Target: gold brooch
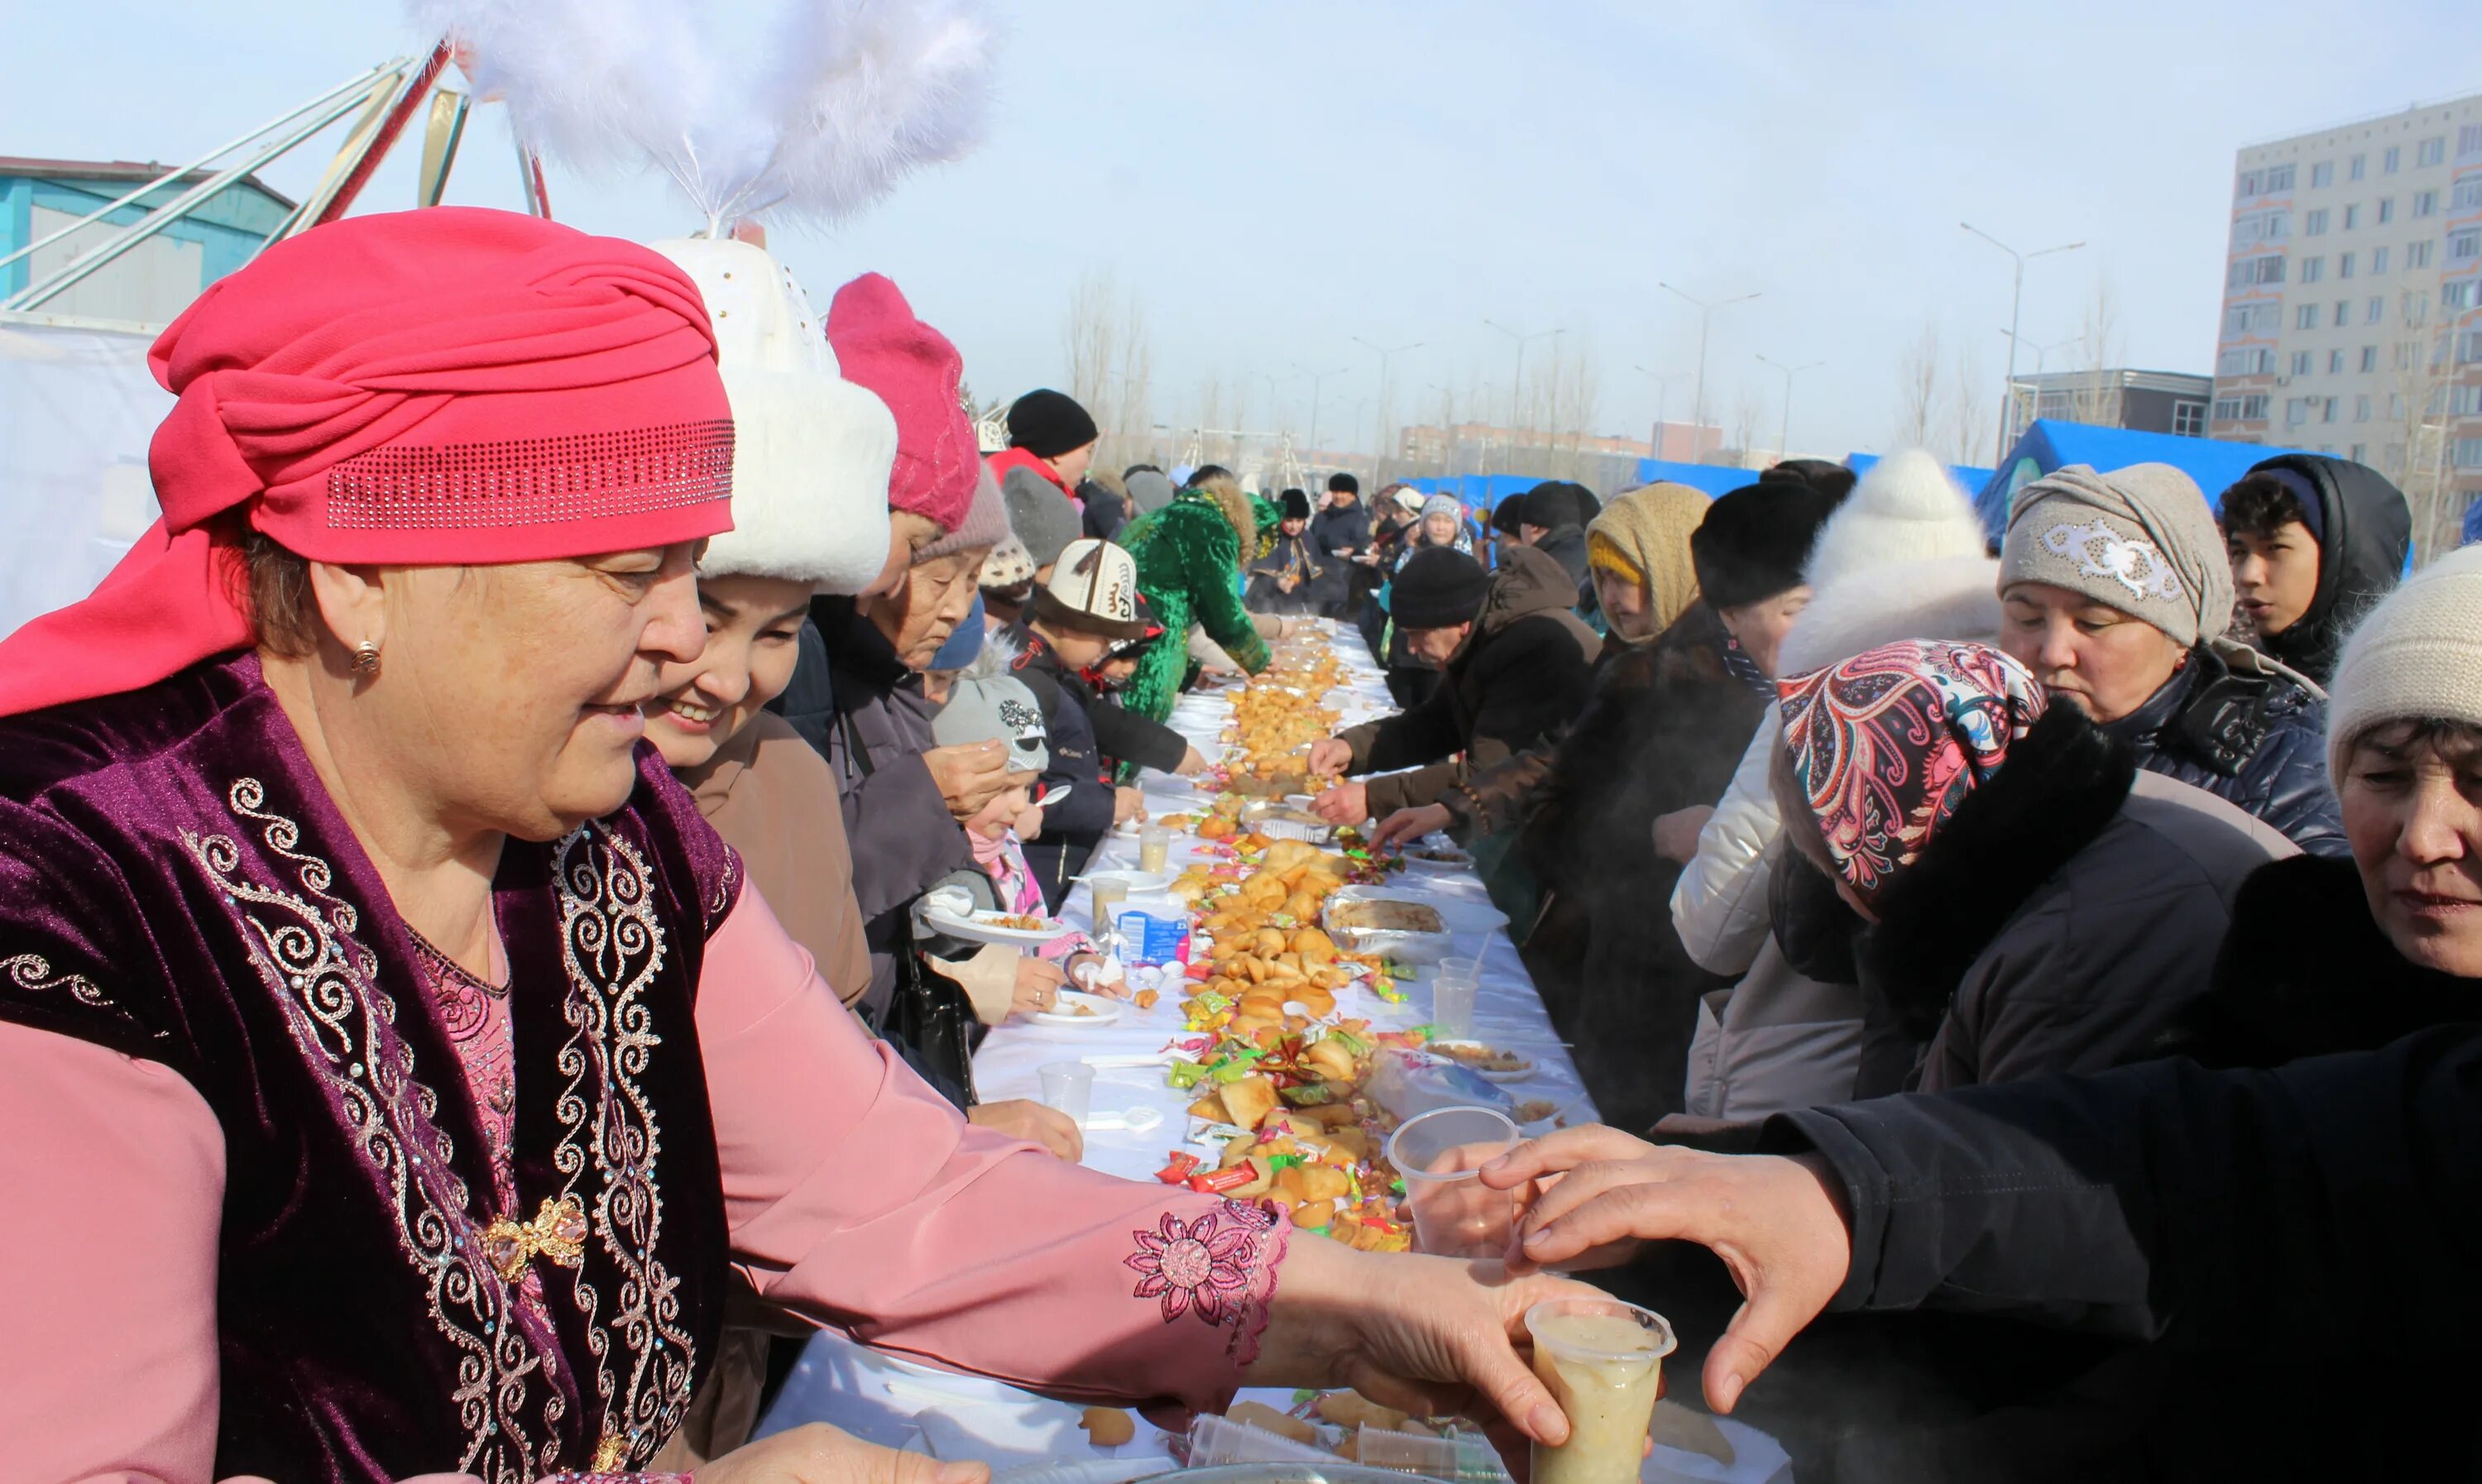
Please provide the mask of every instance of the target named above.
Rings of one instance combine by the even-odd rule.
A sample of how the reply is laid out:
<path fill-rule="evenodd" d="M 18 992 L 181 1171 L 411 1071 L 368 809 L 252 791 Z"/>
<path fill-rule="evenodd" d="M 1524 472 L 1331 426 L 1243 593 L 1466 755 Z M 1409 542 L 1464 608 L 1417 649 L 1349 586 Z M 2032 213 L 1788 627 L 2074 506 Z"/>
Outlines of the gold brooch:
<path fill-rule="evenodd" d="M 606 1432 L 602 1436 L 593 1455 L 592 1468 L 594 1473 L 617 1473 L 627 1460 L 628 1450 L 623 1439 L 617 1434 Z"/>
<path fill-rule="evenodd" d="M 492 1221 L 481 1234 L 486 1259 L 506 1281 L 518 1281 L 532 1258 L 540 1255 L 558 1266 L 573 1268 L 582 1263 L 584 1242 L 590 1231 L 582 1206 L 571 1196 L 558 1200 L 544 1199 L 533 1220 L 521 1223 L 504 1215 Z"/>

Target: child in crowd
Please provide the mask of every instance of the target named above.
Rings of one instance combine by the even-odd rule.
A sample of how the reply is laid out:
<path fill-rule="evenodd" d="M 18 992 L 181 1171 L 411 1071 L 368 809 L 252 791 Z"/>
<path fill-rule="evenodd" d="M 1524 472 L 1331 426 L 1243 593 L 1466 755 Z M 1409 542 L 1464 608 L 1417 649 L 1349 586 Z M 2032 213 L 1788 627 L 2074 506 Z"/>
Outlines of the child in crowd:
<path fill-rule="evenodd" d="M 917 940 L 937 967 L 963 987 L 981 1022 L 995 1026 L 1013 1014 L 1033 1014 L 1053 1008 L 1065 982 L 1106 994 L 1121 990 L 1120 974 L 1089 937 L 1073 932 L 1029 952 L 1005 944 L 980 944 L 945 936 L 927 922 L 927 912 L 953 888 L 964 889 L 972 911 L 1050 915 L 1020 839 L 1043 829 L 1043 808 L 1033 792 L 1049 763 L 1048 735 L 1041 706 L 1030 690 L 1009 673 L 1018 650 L 1004 635 L 992 635 L 973 661 L 956 676 L 932 728 L 940 747 L 998 741 L 1009 750 L 1008 782 L 987 806 L 964 822 L 976 868 L 957 871 L 936 885 L 917 907 Z"/>

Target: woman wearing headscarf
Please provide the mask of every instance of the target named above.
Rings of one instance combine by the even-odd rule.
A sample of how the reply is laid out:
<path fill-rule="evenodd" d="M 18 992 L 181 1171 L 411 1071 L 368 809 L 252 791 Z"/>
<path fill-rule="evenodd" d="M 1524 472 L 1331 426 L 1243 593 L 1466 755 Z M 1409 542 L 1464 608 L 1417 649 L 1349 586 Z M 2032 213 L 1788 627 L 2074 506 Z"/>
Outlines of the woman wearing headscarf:
<path fill-rule="evenodd" d="M 1137 563 L 1140 591 L 1172 638 L 1148 649 L 1122 696 L 1124 706 L 1158 723 L 1169 716 L 1188 672 L 1187 637 L 1194 623 L 1246 673 L 1256 674 L 1272 656 L 1242 600 L 1239 583 L 1245 562 L 1256 556 L 1260 526 L 1252 499 L 1229 474 L 1219 472 L 1179 492 L 1170 505 L 1122 528 L 1121 542 Z"/>
<path fill-rule="evenodd" d="M 1738 981 L 1704 996 L 1691 1056 L 1684 1113 L 1694 1119 L 1739 1124 L 1780 1109 L 1843 1100 L 1852 1095 L 1862 1039 L 1862 1004 L 1850 946 L 1862 925 L 1821 874 L 1781 844 L 1781 824 L 1768 780 L 1781 730 L 1772 711 L 1756 732 L 1723 798 L 1698 828 L 1695 849 L 1671 895 L 1673 917 L 1688 955 L 1703 968 Z M 1963 639 L 1996 644 L 2001 626 L 1995 572 L 1979 517 L 1942 464 L 1923 450 L 1891 453 L 1869 468 L 1821 530 L 1805 570 L 1815 592 L 1784 641 L 1779 669 L 1801 675 L 1903 638 Z M 1677 1122 L 1665 1132 L 1687 1136 Z"/>
<path fill-rule="evenodd" d="M 2046 689 L 2078 706 L 2114 737 L 2128 741 L 2146 769 L 2205 788 L 2271 825 L 2305 850 L 2339 858 L 2346 850 L 2320 761 L 2324 700 L 2310 680 L 2225 635 L 2232 611 L 2233 586 L 2220 533 L 2196 484 L 2169 464 L 2142 464 L 2108 472 L 2073 465 L 2028 484 L 2016 496 L 2001 555 L 2002 647 L 2031 670 Z"/>
<path fill-rule="evenodd" d="M 1689 542 L 1712 501 L 1705 493 L 1678 484 L 1659 483 L 1623 493 L 1597 517 L 1588 532 L 1589 560 L 1609 623 L 1593 664 L 1597 678 L 1618 654 L 1653 642 L 1698 599 L 1699 588 Z M 1513 832 L 1522 821 L 1557 752 L 1556 743 L 1528 749 L 1494 765 L 1471 771 L 1465 784 L 1430 805 L 1400 811 L 1384 818 L 1374 839 L 1386 846 L 1441 830 L 1469 844 Z"/>
<path fill-rule="evenodd" d="M 1984 1332 L 1994 1347 L 2025 1347 L 2043 1325 L 2128 1340 L 2091 1373 L 1922 1437 L 1879 1437 L 1846 1452 L 1918 1477 L 2333 1475 L 2467 1476 L 2476 1444 L 2468 1411 L 2482 1294 L 2470 1258 L 2482 1045 L 2466 1023 L 2482 971 L 2482 548 L 2467 548 L 2422 570 L 2378 605 L 2349 637 L 2334 677 L 2326 751 L 2354 854 L 2347 864 L 2301 855 L 2261 867 L 2242 891 L 2238 935 L 2269 880 L 2291 878 L 2266 911 L 2257 971 L 2190 1005 L 2175 1053 L 2102 1076 L 2059 1077 L 1797 1111 L 1766 1124 L 1762 1158 L 1652 1148 L 1601 1128 L 1556 1134 L 1484 1176 L 1496 1185 L 1573 1171 L 1529 1219 L 1526 1249 L 1543 1261 L 1572 1261 L 1585 1247 L 1686 1237 L 1730 1253 L 1749 1288 L 1744 1309 L 1706 1362 L 1709 1399 L 1728 1407 L 1820 1312 L 1943 1311 L 2020 1321 Z M 2372 1348 L 2389 1356 L 2396 1404 L 2385 1429 L 2266 1426 L 2266 1403 L 2294 1386 L 2304 1348 Z M 1954 1321 L 1909 1335 L 1948 1344 L 1971 1333 Z"/>
<path fill-rule="evenodd" d="M 689 278 L 652 251 L 515 214 L 445 207 L 315 227 L 215 284 L 157 341 L 149 361 L 176 400 L 149 453 L 163 516 L 92 596 L 0 642 L 0 1312 L 13 1316 L 0 1416 L 13 1469 L 30 1476 L 378 1480 L 460 1472 L 496 1483 L 642 1469 L 679 1425 L 736 1282 L 779 1312 L 888 1346 L 1066 1391 L 1219 1404 L 1241 1380 L 1315 1385 L 1357 1371 L 1478 1381 L 1526 1427 L 1561 1429 L 1508 1340 L 1528 1295 L 1480 1287 L 1462 1266 L 1291 1241 L 1280 1217 L 1080 1170 L 965 1123 L 860 1031 L 642 734 L 660 668 L 701 652 L 694 550 L 728 527 L 733 428 L 705 308 Z M 808 1428 L 717 1461 L 704 1477 L 892 1476 L 891 1455 Z"/>
<path fill-rule="evenodd" d="M 1854 947 L 1869 1025 L 1855 1095 L 1867 1097 L 1911 1086 L 1931 1090 L 2064 1072 L 2092 1072 L 2144 1057 L 2185 1003 L 2204 992 L 2238 889 L 2251 871 L 2294 850 L 2279 834 L 2205 791 L 2137 768 L 2129 743 L 2104 733 L 2077 706 L 2055 703 L 2023 667 L 2000 651 L 1966 642 L 1906 640 L 1782 683 L 1782 735 L 1772 782 L 1789 845 L 1828 877 L 1846 904 L 1872 925 Z"/>
<path fill-rule="evenodd" d="M 1604 667 L 1593 700 L 1567 736 L 1518 837 L 1518 858 L 1543 888 L 1543 907 L 1521 950 L 1557 1025 L 1576 1047 L 1576 1062 L 1598 1109 L 1619 1126 L 1641 1128 L 1680 1108 L 1688 1050 L 1703 994 L 1727 983 L 1690 961 L 1662 905 L 1694 847 L 1695 828 L 1675 841 L 1657 834 L 1658 821 L 1717 802 L 1768 706 L 1778 648 L 1809 597 L 1802 565 L 1834 499 L 1803 485 L 1748 485 L 1710 503 L 1689 543 L 1701 596 L 1651 644 L 1624 649 Z"/>

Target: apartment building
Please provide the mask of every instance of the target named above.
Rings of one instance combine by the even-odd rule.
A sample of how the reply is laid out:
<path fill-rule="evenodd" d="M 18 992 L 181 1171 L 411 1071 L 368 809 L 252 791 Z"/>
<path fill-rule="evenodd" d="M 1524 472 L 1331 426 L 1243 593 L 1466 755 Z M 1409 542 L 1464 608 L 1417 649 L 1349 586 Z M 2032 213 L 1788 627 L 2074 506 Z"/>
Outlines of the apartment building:
<path fill-rule="evenodd" d="M 2372 464 L 2421 500 L 2432 490 L 2452 497 L 2430 501 L 2443 519 L 2482 490 L 2482 94 L 2246 146 L 2238 151 L 2209 432 L 2217 437 L 2316 449 Z"/>

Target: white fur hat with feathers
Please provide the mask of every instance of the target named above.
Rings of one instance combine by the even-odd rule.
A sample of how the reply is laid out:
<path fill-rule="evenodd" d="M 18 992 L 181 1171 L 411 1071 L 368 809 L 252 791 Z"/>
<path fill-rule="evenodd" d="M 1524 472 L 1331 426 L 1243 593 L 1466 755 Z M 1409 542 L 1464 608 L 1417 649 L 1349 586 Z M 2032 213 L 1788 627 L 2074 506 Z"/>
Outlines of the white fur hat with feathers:
<path fill-rule="evenodd" d="M 817 315 L 792 274 L 763 250 L 748 242 L 695 238 L 660 240 L 652 246 L 690 274 L 703 297 L 718 343 L 720 370 L 734 418 L 732 529 L 709 540 L 699 568 L 704 576 L 749 575 L 801 581 L 832 594 L 858 595 L 880 574 L 889 551 L 888 484 L 897 443 L 893 416 L 872 392 L 843 380 Z"/>
<path fill-rule="evenodd" d="M 1820 531 L 1806 568 L 1812 588 L 1825 588 L 1850 572 L 1889 564 L 1988 554 L 1987 536 L 1966 494 L 1938 459 L 1916 447 L 1888 455 L 1868 469 Z"/>

